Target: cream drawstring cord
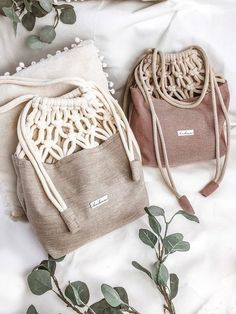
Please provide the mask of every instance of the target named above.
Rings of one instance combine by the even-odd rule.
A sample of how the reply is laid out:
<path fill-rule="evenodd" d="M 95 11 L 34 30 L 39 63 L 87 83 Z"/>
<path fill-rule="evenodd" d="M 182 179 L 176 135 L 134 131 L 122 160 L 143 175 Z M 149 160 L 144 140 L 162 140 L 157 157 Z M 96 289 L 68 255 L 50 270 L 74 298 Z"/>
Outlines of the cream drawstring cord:
<path fill-rule="evenodd" d="M 162 176 L 167 186 L 177 198 L 182 208 L 187 211 L 194 212 L 192 207 L 186 196 L 181 196 L 177 190 L 170 171 L 170 167 L 168 159 L 168 154 L 162 129 L 161 124 L 155 111 L 152 99 L 152 92 L 156 92 L 155 96 L 164 100 L 170 104 L 178 108 L 189 109 L 194 108 L 200 105 L 207 93 L 210 87 L 212 94 L 213 117 L 214 121 L 216 148 L 216 170 L 214 178 L 199 192 L 204 196 L 208 196 L 216 190 L 223 178 L 228 160 L 230 145 L 230 125 L 227 110 L 215 75 L 209 64 L 205 51 L 199 47 L 192 46 L 190 49 L 179 54 L 175 54 L 165 55 L 154 48 L 151 52 L 145 54 L 139 62 L 133 73 L 133 80 L 129 77 L 129 83 L 127 88 L 130 88 L 135 81 L 146 102 L 149 104 L 152 118 L 153 136 L 156 159 Z M 193 97 L 193 92 L 199 93 L 200 95 L 196 101 L 188 102 L 187 101 L 188 96 L 180 90 L 178 90 L 179 94 L 175 91 L 174 94 L 178 99 L 174 99 L 167 93 L 165 85 L 166 73 L 166 66 L 165 62 L 166 58 L 172 60 L 178 59 L 178 55 L 187 60 L 189 56 L 189 52 L 194 49 L 196 49 L 202 56 L 204 64 L 204 73 L 205 79 L 201 91 L 196 89 L 191 91 L 190 98 Z M 226 144 L 227 148 L 224 160 L 221 167 L 220 154 L 220 137 L 218 117 L 216 97 L 218 97 L 222 111 L 224 115 L 226 123 L 227 140 Z M 153 86 L 148 85 L 146 70 L 147 68 L 144 61 L 152 53 L 151 60 L 151 76 L 153 80 L 154 90 L 152 90 Z M 127 89 L 124 97 L 125 111 L 128 115 L 128 100 L 127 98 L 128 92 Z M 189 69 L 182 63 L 180 65 L 181 67 L 181 71 L 186 74 Z M 157 66 L 160 65 L 161 72 L 158 72 L 160 75 L 160 81 L 158 84 L 157 76 Z M 164 161 L 164 167 L 162 164 L 160 153 L 160 149 L 162 153 Z M 186 84 L 181 77 L 179 79 L 184 86 Z M 161 146 L 160 148 L 157 140 L 159 136 Z M 189 61 L 189 67 L 193 67 Z"/>
<path fill-rule="evenodd" d="M 26 104 L 20 115 L 18 122 L 17 131 L 19 142 L 25 154 L 28 158 L 35 170 L 39 178 L 45 192 L 48 198 L 60 213 L 69 230 L 73 233 L 77 232 L 79 229 L 79 223 L 72 209 L 69 209 L 52 181 L 44 167 L 42 160 L 32 139 L 26 127 L 27 119 L 33 104 L 37 106 L 40 102 L 44 100 L 47 107 L 47 101 L 54 100 L 60 105 L 60 100 L 65 106 L 71 97 L 76 97 L 80 94 L 79 89 L 75 89 L 75 90 L 59 98 L 48 98 L 31 95 L 27 95 L 21 96 L 0 107 L 0 114 L 8 111 L 26 102 Z M 111 111 L 125 151 L 130 164 L 133 181 L 137 181 L 140 179 L 141 173 L 138 163 L 140 163 L 140 159 L 136 161 L 135 156 L 134 147 L 140 158 L 141 156 L 138 145 L 129 126 L 127 119 L 118 104 L 111 95 L 102 90 L 99 86 L 92 82 L 87 82 L 81 79 L 76 78 L 72 78 L 49 80 L 32 80 L 25 78 L 17 78 L 10 77 L 6 79 L 6 77 L 0 77 L 0 84 L 15 84 L 23 86 L 47 86 L 59 83 L 63 83 L 78 87 L 83 86 L 89 86 L 95 94 L 97 98 L 101 100 L 105 107 Z M 79 102 L 79 98 L 73 98 L 74 103 Z"/>

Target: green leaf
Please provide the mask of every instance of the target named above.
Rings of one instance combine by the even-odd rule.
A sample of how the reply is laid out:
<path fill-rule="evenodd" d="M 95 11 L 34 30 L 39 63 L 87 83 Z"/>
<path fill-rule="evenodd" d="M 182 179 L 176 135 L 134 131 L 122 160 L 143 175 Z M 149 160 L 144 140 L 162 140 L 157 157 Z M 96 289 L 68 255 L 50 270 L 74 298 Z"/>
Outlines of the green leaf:
<path fill-rule="evenodd" d="M 148 206 L 150 207 L 145 207 L 145 210 L 149 215 L 154 216 L 164 216 L 165 214 L 164 209 L 161 208 L 157 206 Z"/>
<path fill-rule="evenodd" d="M 45 43 L 41 42 L 39 37 L 34 35 L 30 35 L 32 36 L 29 36 L 27 40 L 27 44 L 30 48 L 35 49 L 42 49 L 45 45 Z"/>
<path fill-rule="evenodd" d="M 66 8 L 62 10 L 60 15 L 60 19 L 62 23 L 67 24 L 74 24 L 76 21 L 76 16 L 75 12 L 73 8 Z"/>
<path fill-rule="evenodd" d="M 147 229 L 140 229 L 139 232 L 139 237 L 143 243 L 144 243 L 152 248 L 154 248 L 157 242 L 157 238 L 156 235 L 149 230 Z"/>
<path fill-rule="evenodd" d="M 110 305 L 105 301 L 107 300 L 103 299 L 99 301 L 90 306 L 90 309 L 88 311 L 89 314 L 95 314 L 92 312 L 95 312 L 97 314 L 104 314 L 104 311 L 109 308 L 110 308 Z"/>
<path fill-rule="evenodd" d="M 193 214 L 188 213 L 184 211 L 181 210 L 177 212 L 176 215 L 180 214 L 186 218 L 187 219 L 191 221 L 193 221 L 197 223 L 198 223 L 200 222 L 197 216 Z"/>
<path fill-rule="evenodd" d="M 76 282 L 68 283 L 70 284 L 66 287 L 65 294 L 67 297 L 67 298 L 71 300 L 74 305 L 77 305 L 82 307 L 88 303 L 90 296 L 88 288 L 85 282 L 77 281 Z"/>
<path fill-rule="evenodd" d="M 48 291 L 52 290 L 52 287 L 50 274 L 48 271 L 39 269 L 40 270 L 36 270 L 30 273 L 27 279 L 29 287 L 32 293 L 36 295 L 41 295 L 47 292 Z"/>
<path fill-rule="evenodd" d="M 20 23 L 21 22 L 17 14 L 16 14 L 14 6 L 10 6 L 12 7 L 3 7 L 2 10 L 3 14 L 11 20 L 12 22 L 15 35 L 16 35 L 17 31 L 17 27 L 18 23 Z"/>
<path fill-rule="evenodd" d="M 50 43 L 55 39 L 56 35 L 56 33 L 54 27 L 49 25 L 47 25 L 45 26 L 39 30 L 39 35 L 40 41 L 44 42 L 49 44 Z"/>
<path fill-rule="evenodd" d="M 101 287 L 102 292 L 104 297 L 108 304 L 112 306 L 113 307 L 117 307 L 125 303 L 121 300 L 121 299 L 118 293 L 115 289 L 108 285 L 104 284 Z"/>
<path fill-rule="evenodd" d="M 149 224 L 153 231 L 159 236 L 161 235 L 161 226 L 160 224 L 154 216 L 150 216 L 148 217 L 149 219 Z"/>
<path fill-rule="evenodd" d="M 26 314 L 39 314 L 34 306 L 35 305 L 30 305 L 30 306 L 27 311 Z"/>
<path fill-rule="evenodd" d="M 33 15 L 39 18 L 41 18 L 48 14 L 48 12 L 43 9 L 39 4 L 38 2 L 33 2 L 32 4 L 32 8 L 31 8 Z"/>
<path fill-rule="evenodd" d="M 190 249 L 190 245 L 188 242 L 184 241 L 183 240 L 183 235 L 179 233 L 175 233 L 170 235 L 165 238 L 164 237 L 163 244 L 165 249 L 165 253 L 167 254 L 171 254 L 177 251 L 187 251 Z"/>
<path fill-rule="evenodd" d="M 152 279 L 151 272 L 149 271 L 137 262 L 135 261 L 133 261 L 132 264 L 135 268 L 145 273 Z"/>
<path fill-rule="evenodd" d="M 114 287 L 114 288 L 117 292 L 119 294 L 120 298 L 125 304 L 129 304 L 128 294 L 127 294 L 126 290 L 122 287 Z"/>
<path fill-rule="evenodd" d="M 52 11 L 53 5 L 53 1 L 51 0 L 39 0 L 39 3 L 42 9 L 49 13 L 50 12 Z"/>
<path fill-rule="evenodd" d="M 56 5 L 53 6 L 56 7 L 58 9 L 72 8 L 73 10 L 73 5 L 68 4 L 64 3 L 66 4 Z"/>
<path fill-rule="evenodd" d="M 167 284 L 169 278 L 169 274 L 168 270 L 164 264 L 161 264 L 160 267 L 159 271 L 158 282 L 165 285 Z"/>
<path fill-rule="evenodd" d="M 53 276 L 55 274 L 56 266 L 56 262 L 52 260 L 46 260 L 42 261 L 38 267 L 38 269 L 43 269 L 48 270 L 51 275 Z"/>
<path fill-rule="evenodd" d="M 110 308 L 104 309 L 106 310 L 102 313 L 105 314 L 123 314 L 123 313 L 120 309 L 114 308 L 108 307 Z"/>
<path fill-rule="evenodd" d="M 173 273 L 171 274 L 170 275 L 170 299 L 172 300 L 177 296 L 179 283 L 179 279 L 177 275 Z"/>
<path fill-rule="evenodd" d="M 7 17 L 12 20 L 12 21 L 16 23 L 20 23 L 21 22 L 13 7 L 3 7 L 2 9 L 6 17 Z"/>
<path fill-rule="evenodd" d="M 0 3 L 0 14 L 5 16 L 5 14 L 2 9 L 5 7 L 11 7 L 12 5 L 12 0 L 1 0 Z"/>
<path fill-rule="evenodd" d="M 22 17 L 22 23 L 25 28 L 29 31 L 32 31 L 35 25 L 36 18 L 35 17 L 32 13 L 28 12 Z"/>
<path fill-rule="evenodd" d="M 54 258 L 50 255 L 48 255 L 48 259 L 51 260 L 55 261 L 56 262 L 61 262 L 65 259 L 66 255 L 59 258 Z"/>

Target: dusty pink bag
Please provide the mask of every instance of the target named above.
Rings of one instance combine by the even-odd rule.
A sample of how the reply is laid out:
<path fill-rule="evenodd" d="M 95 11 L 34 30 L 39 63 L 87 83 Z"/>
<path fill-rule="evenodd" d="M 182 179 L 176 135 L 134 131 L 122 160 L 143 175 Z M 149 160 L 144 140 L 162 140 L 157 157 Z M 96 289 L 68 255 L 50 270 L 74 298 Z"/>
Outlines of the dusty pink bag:
<path fill-rule="evenodd" d="M 224 78 L 215 74 L 209 63 L 205 52 L 199 47 L 194 46 L 182 52 L 173 54 L 164 54 L 156 49 L 152 49 L 142 56 L 128 82 L 123 109 L 129 117 L 131 127 L 140 146 L 144 166 L 158 166 L 166 184 L 177 198 L 182 208 L 187 211 L 194 212 L 193 208 L 185 195 L 181 195 L 177 190 L 171 174 L 170 167 L 201 161 L 216 159 L 216 170 L 214 178 L 199 192 L 204 196 L 208 196 L 216 190 L 223 178 L 228 160 L 230 137 L 230 129 L 228 117 L 229 97 L 228 85 Z M 131 98 L 129 106 L 128 97 L 130 93 Z M 225 136 L 225 121 L 226 126 L 227 140 Z M 225 156 L 222 163 L 221 156 Z"/>

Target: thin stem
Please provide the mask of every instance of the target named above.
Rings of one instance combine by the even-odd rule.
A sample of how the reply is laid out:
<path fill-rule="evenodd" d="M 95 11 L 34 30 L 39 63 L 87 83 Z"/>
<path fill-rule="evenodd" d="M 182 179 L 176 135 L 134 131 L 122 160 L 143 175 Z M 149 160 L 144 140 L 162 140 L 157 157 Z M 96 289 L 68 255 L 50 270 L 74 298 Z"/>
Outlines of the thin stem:
<path fill-rule="evenodd" d="M 171 300 L 170 299 L 165 287 L 161 285 L 158 286 L 159 290 L 163 296 L 165 300 L 166 304 L 164 305 L 164 309 L 168 311 L 169 313 L 170 314 L 176 314 L 174 306 Z"/>
<path fill-rule="evenodd" d="M 54 25 L 54 30 L 56 28 L 59 22 L 60 18 L 59 14 L 59 10 L 55 7 L 54 6 L 56 13 L 56 15 Z"/>

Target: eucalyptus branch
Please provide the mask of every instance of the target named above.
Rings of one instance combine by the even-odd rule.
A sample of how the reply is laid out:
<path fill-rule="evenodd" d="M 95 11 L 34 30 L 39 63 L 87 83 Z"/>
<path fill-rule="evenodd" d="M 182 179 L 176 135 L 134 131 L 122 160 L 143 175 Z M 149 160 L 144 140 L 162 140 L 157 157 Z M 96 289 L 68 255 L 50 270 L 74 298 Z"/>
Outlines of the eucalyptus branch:
<path fill-rule="evenodd" d="M 38 34 L 29 36 L 27 42 L 28 46 L 34 49 L 44 48 L 46 44 L 52 43 L 56 36 L 56 28 L 60 22 L 71 25 L 75 23 L 77 18 L 74 8 L 72 4 L 64 3 L 60 5 L 55 4 L 52 0 L 27 0 L 21 1 L 9 0 L 0 1 L 0 14 L 7 17 L 12 23 L 16 35 L 18 24 L 21 24 L 27 31 L 32 32 L 38 20 L 55 11 L 56 15 L 55 18 L 54 25 L 46 25 L 39 29 Z"/>
<path fill-rule="evenodd" d="M 34 267 L 28 278 L 28 284 L 32 293 L 36 295 L 41 295 L 51 290 L 67 307 L 72 309 L 75 313 L 82 314 L 100 314 L 108 311 L 112 313 L 122 313 L 124 311 L 135 314 L 141 314 L 129 304 L 128 295 L 124 288 L 118 287 L 113 288 L 107 285 L 103 284 L 101 290 L 104 298 L 101 300 L 91 305 L 88 305 L 90 297 L 89 289 L 85 283 L 81 281 L 69 282 L 64 291 L 60 286 L 59 282 L 55 274 L 57 263 L 63 261 L 64 257 L 58 259 L 54 259 L 50 255 L 48 260 L 42 261 L 38 266 Z M 27 314 L 39 314 L 33 304 L 27 309 Z"/>
<path fill-rule="evenodd" d="M 170 274 L 164 263 L 170 255 L 176 252 L 187 252 L 190 248 L 190 244 L 182 239 L 185 239 L 181 233 L 168 234 L 169 225 L 173 222 L 174 217 L 181 215 L 187 219 L 199 223 L 198 218 L 194 215 L 189 214 L 183 211 L 176 212 L 169 221 L 166 219 L 165 212 L 162 208 L 155 206 L 151 206 L 144 209 L 148 215 L 149 224 L 152 230 L 146 229 L 139 229 L 139 236 L 142 242 L 154 250 L 156 257 L 156 261 L 153 265 L 150 271 L 137 262 L 131 262 L 134 267 L 148 275 L 152 281 L 154 281 L 155 285 L 162 296 L 164 301 L 163 308 L 165 314 L 177 314 L 172 300 L 177 296 L 178 290 L 179 280 L 177 275 L 173 273 Z M 159 222 L 158 218 L 162 219 L 164 226 Z"/>

